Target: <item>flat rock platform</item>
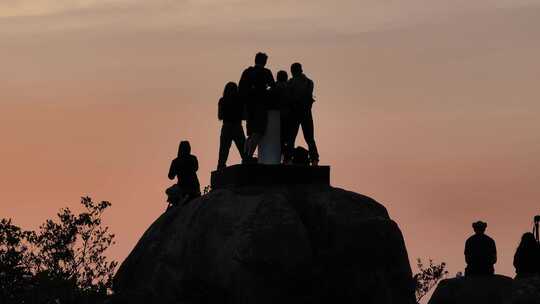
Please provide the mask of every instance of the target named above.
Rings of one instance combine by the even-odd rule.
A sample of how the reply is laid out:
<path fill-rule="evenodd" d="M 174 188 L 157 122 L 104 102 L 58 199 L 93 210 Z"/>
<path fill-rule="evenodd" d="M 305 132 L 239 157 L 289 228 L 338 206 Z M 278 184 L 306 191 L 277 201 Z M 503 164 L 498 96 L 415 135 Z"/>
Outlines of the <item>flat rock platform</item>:
<path fill-rule="evenodd" d="M 246 164 L 242 165 L 235 165 L 211 172 L 211 185 L 212 189 L 216 189 L 243 186 L 285 185 L 310 184 L 330 185 L 330 166 L 311 166 L 289 165 L 274 165 L 252 164 Z"/>

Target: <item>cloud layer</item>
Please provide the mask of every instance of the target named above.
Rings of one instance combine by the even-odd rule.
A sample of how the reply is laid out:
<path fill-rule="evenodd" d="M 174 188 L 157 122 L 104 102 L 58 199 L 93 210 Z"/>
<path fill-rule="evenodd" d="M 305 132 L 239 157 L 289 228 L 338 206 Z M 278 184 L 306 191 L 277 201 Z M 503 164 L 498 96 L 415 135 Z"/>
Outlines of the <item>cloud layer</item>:
<path fill-rule="evenodd" d="M 462 13 L 514 8 L 529 5 L 540 5 L 535 0 L 488 0 L 479 2 L 463 0 L 412 0 L 408 1 L 344 0 L 329 3 L 325 0 L 302 0 L 293 2 L 282 0 L 274 1 L 248 0 L 184 0 L 180 1 L 166 0 L 143 1 L 139 0 L 8 0 L 0 2 L 0 21 L 2 25 L 0 33 L 40 32 L 54 30 L 60 31 L 85 28 L 106 27 L 116 28 L 120 27 L 140 29 L 166 29 L 209 28 L 217 30 L 239 31 L 249 29 L 267 30 L 272 28 L 293 30 L 300 29 L 315 31 L 327 30 L 342 33 L 358 33 L 389 28 L 398 28 L 415 24 L 445 20 Z M 2 16 L 10 20 L 2 22 Z"/>

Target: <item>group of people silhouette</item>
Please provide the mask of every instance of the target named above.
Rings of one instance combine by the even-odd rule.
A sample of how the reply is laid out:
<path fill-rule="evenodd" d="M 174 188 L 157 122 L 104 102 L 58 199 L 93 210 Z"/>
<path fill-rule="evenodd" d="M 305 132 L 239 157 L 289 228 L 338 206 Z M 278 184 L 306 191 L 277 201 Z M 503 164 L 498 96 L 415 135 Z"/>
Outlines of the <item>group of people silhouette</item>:
<path fill-rule="evenodd" d="M 308 163 L 317 167 L 319 160 L 319 156 L 314 136 L 314 128 L 312 111 L 314 83 L 304 74 L 302 65 L 298 63 L 293 63 L 290 68 L 291 76 L 290 80 L 287 72 L 282 70 L 276 74 L 276 81 L 270 69 L 266 68 L 268 57 L 265 53 L 257 53 L 255 57 L 255 64 L 245 69 L 241 75 L 239 83 L 230 82 L 226 84 L 223 94 L 218 103 L 218 118 L 222 121 L 218 165 L 218 170 L 226 167 L 230 146 L 234 142 L 240 154 L 243 163 L 281 163 L 289 164 L 294 162 L 295 142 L 300 126 L 309 150 L 309 158 Z M 259 160 L 253 157 L 254 151 L 259 148 Z M 246 139 L 242 123 L 246 119 Z M 305 163 L 303 157 L 301 162 L 297 158 L 296 163 Z M 267 159 L 273 159 L 267 154 L 274 154 L 273 161 Z M 299 154 L 306 149 L 298 148 Z"/>
<path fill-rule="evenodd" d="M 217 170 L 225 168 L 232 143 L 234 142 L 240 154 L 243 164 L 253 164 L 261 161 L 253 157 L 255 150 L 259 148 L 259 158 L 270 159 L 270 163 L 297 164 L 318 166 L 319 156 L 314 137 L 314 128 L 312 112 L 314 83 L 304 73 L 301 63 L 293 63 L 290 68 L 291 76 L 290 80 L 286 71 L 278 71 L 275 82 L 272 72 L 265 67 L 268 59 L 265 53 L 256 53 L 255 64 L 243 71 L 239 83 L 228 82 L 218 103 L 218 118 L 222 122 Z M 180 141 L 178 156 L 171 163 L 168 176 L 171 180 L 176 178 L 178 182 L 166 190 L 170 207 L 185 203 L 201 195 L 200 184 L 197 176 L 198 162 L 197 157 L 191 154 L 191 147 L 189 141 Z M 495 241 L 485 233 L 487 226 L 486 222 L 478 221 L 472 224 L 475 234 L 467 239 L 464 252 L 466 263 L 465 276 L 494 275 L 494 265 L 497 261 L 497 253 Z M 532 232 L 526 232 L 523 236 L 514 256 L 513 264 L 516 270 L 516 277 L 525 277 L 540 274 L 540 245 Z M 309 150 L 294 145 L 300 126 Z M 246 137 L 242 123 L 246 119 Z M 274 160 L 266 155 L 274 154 Z"/>
<path fill-rule="evenodd" d="M 291 76 L 290 80 L 287 72 L 282 70 L 276 74 L 276 81 L 270 70 L 265 67 L 269 57 L 264 53 L 258 52 L 255 57 L 255 64 L 245 69 L 241 75 L 239 83 L 229 82 L 225 85 L 223 95 L 218 102 L 218 119 L 222 122 L 217 170 L 225 168 L 233 141 L 240 154 L 243 164 L 263 163 L 276 164 L 318 165 L 319 156 L 314 137 L 314 128 L 312 111 L 314 83 L 304 73 L 301 63 L 293 63 L 290 68 Z M 201 195 L 199 181 L 197 176 L 198 164 L 197 156 L 191 154 L 191 149 L 189 141 L 182 141 L 179 146 L 177 158 L 172 161 L 168 176 L 172 180 L 177 179 L 177 183 L 166 190 L 170 206 L 187 202 Z M 301 126 L 309 151 L 302 147 L 295 147 L 296 137 Z M 257 148 L 259 159 L 253 156 Z M 246 133 L 242 123 L 246 119 Z"/>
<path fill-rule="evenodd" d="M 487 226 L 486 222 L 478 221 L 472 224 L 475 234 L 470 237 L 466 240 L 464 253 L 467 266 L 465 270 L 465 277 L 489 275 L 494 275 L 494 265 L 497 261 L 497 253 L 495 241 L 485 233 Z M 523 234 L 514 256 L 513 263 L 516 273 L 516 278 L 522 278 L 531 276 L 540 275 L 540 246 L 533 233 L 529 232 Z"/>

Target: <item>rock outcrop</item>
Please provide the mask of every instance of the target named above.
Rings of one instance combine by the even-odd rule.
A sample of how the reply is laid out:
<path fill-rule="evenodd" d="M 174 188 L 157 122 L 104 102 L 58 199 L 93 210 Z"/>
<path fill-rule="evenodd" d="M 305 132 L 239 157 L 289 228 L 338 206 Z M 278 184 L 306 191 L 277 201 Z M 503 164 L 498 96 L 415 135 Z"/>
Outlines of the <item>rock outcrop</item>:
<path fill-rule="evenodd" d="M 540 304 L 540 276 L 515 279 L 500 275 L 494 276 L 486 276 L 454 278 L 440 281 L 428 304 L 466 304 L 470 303 L 511 304 Z"/>
<path fill-rule="evenodd" d="M 493 275 L 491 276 L 479 276 L 455 278 L 443 280 L 440 282 L 428 303 L 431 304 L 477 304 L 481 303 L 500 304 L 505 304 L 509 300 L 512 290 L 512 286 L 513 282 L 512 278 L 500 275 Z"/>
<path fill-rule="evenodd" d="M 118 271 L 114 279 L 115 303 L 229 303 L 242 304 L 289 303 L 387 303 L 414 304 L 414 286 L 407 253 L 401 231 L 382 205 L 368 197 L 325 185 L 274 185 L 269 187 L 247 186 L 216 190 L 183 206 L 168 210 L 150 226 Z"/>
<path fill-rule="evenodd" d="M 540 304 L 540 276 L 536 276 L 532 277 L 515 279 L 513 285 L 511 296 L 509 300 L 505 304 Z"/>

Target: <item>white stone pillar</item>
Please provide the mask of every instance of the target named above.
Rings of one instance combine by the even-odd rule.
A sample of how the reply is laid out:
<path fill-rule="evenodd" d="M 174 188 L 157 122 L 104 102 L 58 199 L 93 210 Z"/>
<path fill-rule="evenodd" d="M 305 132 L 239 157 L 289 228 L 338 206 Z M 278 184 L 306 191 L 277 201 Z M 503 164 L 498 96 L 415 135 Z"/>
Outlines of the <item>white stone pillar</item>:
<path fill-rule="evenodd" d="M 258 148 L 258 163 L 263 164 L 281 164 L 281 141 L 280 137 L 281 129 L 280 111 L 276 110 L 270 110 L 267 115 L 268 115 L 266 131 L 264 135 L 260 141 Z"/>

